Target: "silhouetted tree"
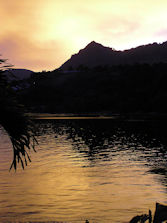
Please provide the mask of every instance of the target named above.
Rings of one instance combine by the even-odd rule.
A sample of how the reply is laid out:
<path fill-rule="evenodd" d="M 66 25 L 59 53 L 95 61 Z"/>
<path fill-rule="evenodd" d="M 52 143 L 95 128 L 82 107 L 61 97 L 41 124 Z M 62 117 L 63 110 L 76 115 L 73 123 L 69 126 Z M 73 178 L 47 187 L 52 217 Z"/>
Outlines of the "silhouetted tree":
<path fill-rule="evenodd" d="M 24 114 L 24 108 L 20 105 L 17 102 L 15 93 L 10 86 L 4 75 L 4 71 L 11 65 L 7 64 L 6 65 L 6 60 L 0 59 L 0 123 L 6 131 L 8 134 L 11 140 L 13 147 L 13 161 L 10 168 L 10 170 L 13 166 L 15 170 L 17 167 L 17 163 L 21 162 L 22 167 L 23 169 L 26 164 L 27 166 L 27 161 L 31 161 L 31 160 L 28 154 L 27 150 L 33 149 L 35 151 L 34 146 L 37 142 L 35 138 L 34 129 L 30 119 Z"/>

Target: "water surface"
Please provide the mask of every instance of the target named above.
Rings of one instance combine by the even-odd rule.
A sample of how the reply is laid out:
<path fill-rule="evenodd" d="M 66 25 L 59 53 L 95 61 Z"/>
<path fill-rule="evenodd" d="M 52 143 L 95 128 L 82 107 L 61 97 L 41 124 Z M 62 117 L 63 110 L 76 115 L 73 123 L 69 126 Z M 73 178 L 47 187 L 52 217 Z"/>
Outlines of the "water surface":
<path fill-rule="evenodd" d="M 15 174 L 15 170 L 9 171 L 10 164 L 12 160 L 12 147 L 9 138 L 1 127 L 0 132 L 0 222 L 19 221 L 47 221 L 83 222 L 87 219 L 91 222 L 128 222 L 134 215 L 147 213 L 149 208 L 154 211 L 155 202 L 166 203 L 167 199 L 166 188 L 167 190 L 167 174 L 166 161 L 167 161 L 165 125 L 159 125 L 159 123 L 154 123 L 136 122 L 130 123 L 104 119 L 102 120 L 67 120 L 36 120 L 38 145 L 37 148 L 37 153 L 31 152 L 32 161 L 25 170 L 19 168 Z"/>

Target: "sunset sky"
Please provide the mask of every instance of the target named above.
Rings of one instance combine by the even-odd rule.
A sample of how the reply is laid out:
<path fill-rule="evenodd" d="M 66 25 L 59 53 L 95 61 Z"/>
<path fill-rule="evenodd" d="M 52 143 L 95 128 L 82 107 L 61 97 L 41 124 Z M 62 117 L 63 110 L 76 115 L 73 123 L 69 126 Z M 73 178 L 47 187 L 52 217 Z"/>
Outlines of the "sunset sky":
<path fill-rule="evenodd" d="M 126 49 L 140 45 L 155 42 L 162 42 L 167 40 L 167 0 L 86 0 L 82 1 L 76 0 L 0 0 L 0 13 L 1 17 L 0 24 L 0 53 L 2 58 L 6 58 L 16 67 L 30 69 L 35 71 L 50 70 L 57 68 L 70 58 L 72 54 L 77 53 L 80 49 L 85 47 L 88 43 L 94 40 L 106 46 L 112 47 L 118 50 Z"/>

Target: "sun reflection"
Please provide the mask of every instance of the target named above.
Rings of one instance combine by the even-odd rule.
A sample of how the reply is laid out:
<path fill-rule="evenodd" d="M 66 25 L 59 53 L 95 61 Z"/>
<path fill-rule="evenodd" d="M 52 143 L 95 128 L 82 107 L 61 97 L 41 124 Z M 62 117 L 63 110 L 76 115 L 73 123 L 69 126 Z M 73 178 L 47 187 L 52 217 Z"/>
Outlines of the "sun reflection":
<path fill-rule="evenodd" d="M 4 154 L 4 149 L 0 155 L 0 201 L 1 205 L 0 210 L 0 218 L 6 222 L 10 220 L 39 221 L 79 221 L 87 219 L 97 222 L 124 222 L 129 220 L 137 214 L 147 213 L 149 207 L 153 212 L 156 201 L 164 203 L 166 199 L 166 186 L 162 183 L 165 178 L 161 175 L 151 174 L 149 171 L 156 161 L 152 149 L 139 143 L 140 139 L 135 137 L 135 133 L 132 135 L 123 131 L 117 127 L 115 132 L 114 125 L 109 125 L 109 120 L 101 122 L 98 120 L 51 120 L 40 120 L 38 139 L 39 145 L 37 149 L 37 153 L 31 153 L 32 163 L 24 170 L 18 169 L 16 173 L 12 172 L 8 173 L 8 165 L 9 159 Z M 1 148 L 7 148 L 9 143 L 2 141 Z M 137 138 L 138 143 L 135 149 L 133 148 Z M 159 163 L 167 158 L 162 157 Z M 5 164 L 1 165 L 3 160 L 5 160 Z"/>

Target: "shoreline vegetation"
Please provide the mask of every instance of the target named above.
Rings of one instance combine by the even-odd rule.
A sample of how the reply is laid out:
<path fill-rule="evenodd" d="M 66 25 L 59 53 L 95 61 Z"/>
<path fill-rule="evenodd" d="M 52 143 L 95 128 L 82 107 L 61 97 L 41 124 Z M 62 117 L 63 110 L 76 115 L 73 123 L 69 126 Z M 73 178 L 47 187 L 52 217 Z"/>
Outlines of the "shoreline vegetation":
<path fill-rule="evenodd" d="M 104 67 L 93 69 L 64 72 L 59 70 L 48 72 L 34 73 L 30 79 L 24 82 L 12 83 L 14 88 L 19 90 L 16 90 L 19 101 L 19 103 L 25 105 L 27 112 L 38 113 L 69 114 L 79 114 L 87 116 L 91 115 L 94 116 L 101 114 L 105 116 L 116 116 L 117 114 L 120 116 L 144 116 L 156 118 L 163 117 L 167 118 L 167 107 L 166 103 L 167 97 L 167 88 L 166 90 L 167 79 L 166 74 L 167 64 L 165 63 L 151 65 L 147 64 L 125 65 L 112 67 L 110 68 Z"/>

